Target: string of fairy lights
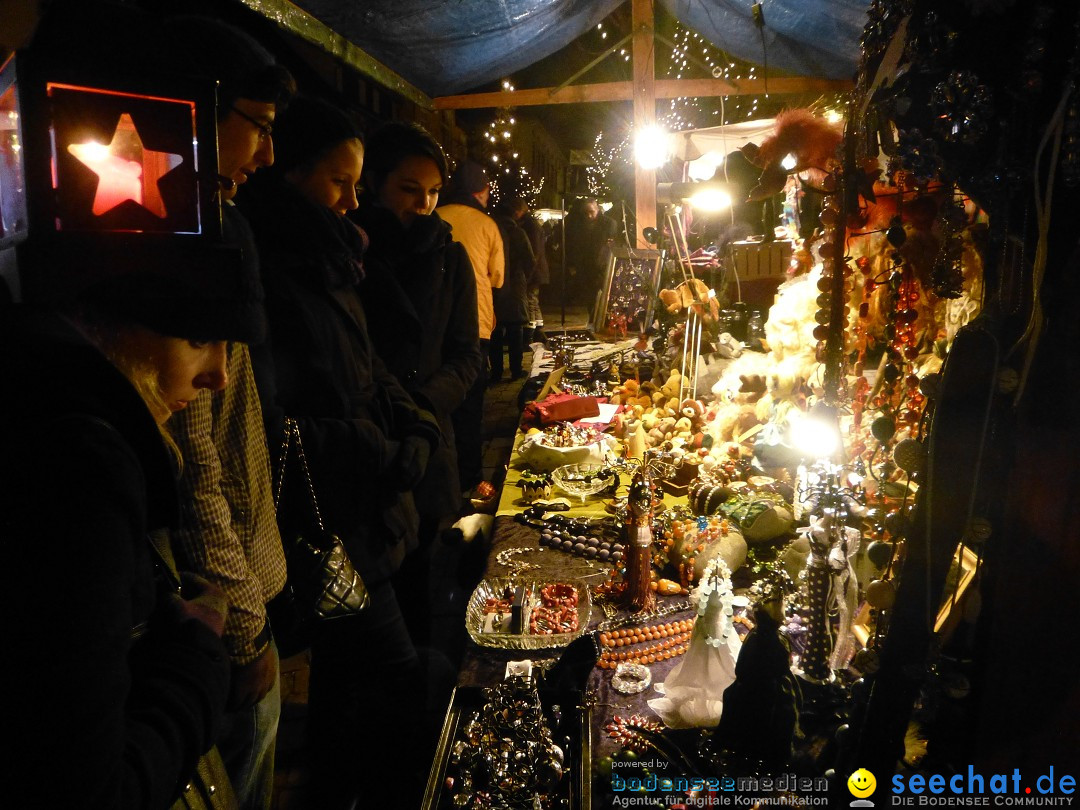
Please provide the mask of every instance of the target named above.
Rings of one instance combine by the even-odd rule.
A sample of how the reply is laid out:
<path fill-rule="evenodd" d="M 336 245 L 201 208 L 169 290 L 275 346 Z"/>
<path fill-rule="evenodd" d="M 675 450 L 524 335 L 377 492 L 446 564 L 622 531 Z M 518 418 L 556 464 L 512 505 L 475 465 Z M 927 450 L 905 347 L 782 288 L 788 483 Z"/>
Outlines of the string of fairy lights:
<path fill-rule="evenodd" d="M 487 169 L 491 184 L 491 199 L 496 204 L 504 197 L 521 196 L 534 208 L 545 183 L 544 177 L 535 178 L 523 164 L 519 150 L 514 138 L 517 121 L 513 108 L 509 106 L 497 109 L 493 120 L 481 131 L 479 152 L 482 163 Z M 503 79 L 501 88 L 508 93 L 516 90 L 509 79 Z"/>
<path fill-rule="evenodd" d="M 504 195 L 516 194 L 535 204 L 544 186 L 544 177 L 535 178 L 523 163 L 514 136 L 517 123 L 513 108 L 509 106 L 498 109 L 493 120 L 480 130 L 479 158 L 487 168 L 492 184 L 492 197 L 496 202 Z M 673 132 L 752 120 L 764 114 L 774 114 L 778 98 L 761 95 L 734 95 L 726 98 L 689 96 L 674 98 L 658 116 L 657 123 L 664 131 Z M 741 81 L 758 79 L 762 75 L 756 66 L 736 59 L 681 23 L 676 22 L 671 41 L 673 46 L 664 66 L 666 78 L 679 80 L 706 72 L 714 78 L 726 80 L 736 85 Z M 613 173 L 631 164 L 634 158 L 632 124 L 628 122 L 613 132 L 598 131 L 590 151 L 592 164 L 585 168 L 589 195 L 603 197 L 612 193 Z M 602 21 L 593 30 L 600 48 L 608 48 L 609 32 Z M 628 48 L 620 47 L 615 55 L 621 62 L 630 63 L 632 56 Z M 515 88 L 510 79 L 503 79 L 502 90 L 512 93 Z M 826 108 L 834 104 L 828 99 L 821 99 L 812 106 Z"/>
<path fill-rule="evenodd" d="M 666 70 L 667 78 L 682 79 L 691 69 L 693 65 L 707 70 L 713 77 L 736 83 L 744 79 L 752 80 L 758 78 L 756 66 L 736 61 L 723 51 L 712 45 L 708 40 L 681 24 L 677 24 L 673 39 L 674 45 Z M 757 116 L 761 96 L 736 96 L 722 107 L 715 102 L 709 110 L 704 109 L 700 97 L 680 97 L 670 100 L 669 109 L 658 118 L 658 122 L 669 131 L 678 131 L 720 124 L 728 124 L 752 119 Z M 722 114 L 723 120 L 718 121 L 708 119 Z"/>
<path fill-rule="evenodd" d="M 734 82 L 759 78 L 756 66 L 735 59 L 700 35 L 680 23 L 676 23 L 672 41 L 673 45 L 665 66 L 665 77 L 671 79 L 680 79 L 707 71 L 712 77 Z M 670 100 L 667 108 L 658 115 L 657 124 L 665 130 L 671 132 L 751 120 L 759 115 L 764 96 L 733 96 L 723 104 L 716 98 L 707 99 L 713 103 L 707 106 L 701 97 L 679 97 Z M 602 131 L 597 134 L 591 149 L 592 165 L 586 168 L 589 193 L 600 198 L 610 191 L 613 171 L 630 164 L 634 160 L 630 122 L 614 135 Z M 595 29 L 602 44 L 609 36 L 601 22 Z M 626 63 L 632 59 L 627 48 L 619 48 L 618 55 Z"/>

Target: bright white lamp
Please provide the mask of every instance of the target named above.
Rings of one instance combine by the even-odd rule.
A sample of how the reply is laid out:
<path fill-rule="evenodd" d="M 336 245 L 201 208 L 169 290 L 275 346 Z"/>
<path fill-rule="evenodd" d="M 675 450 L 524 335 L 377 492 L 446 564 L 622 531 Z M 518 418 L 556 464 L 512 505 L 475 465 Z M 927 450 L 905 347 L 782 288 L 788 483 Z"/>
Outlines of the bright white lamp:
<path fill-rule="evenodd" d="M 660 168 L 669 160 L 672 151 L 669 134 L 659 126 L 654 125 L 638 130 L 635 136 L 634 147 L 635 160 L 641 168 L 648 170 Z"/>
<path fill-rule="evenodd" d="M 722 165 L 723 161 L 723 156 L 717 152 L 711 151 L 706 153 L 697 159 L 688 163 L 688 174 L 690 179 L 694 181 L 706 181 L 712 179 L 718 166 Z"/>
<path fill-rule="evenodd" d="M 689 182 L 657 183 L 657 202 L 663 205 L 676 205 L 682 202 L 689 202 L 696 209 L 702 211 L 718 211 L 726 209 L 733 204 L 729 185 L 716 181 L 708 182 Z"/>
<path fill-rule="evenodd" d="M 818 402 L 807 415 L 793 409 L 789 417 L 792 444 L 808 458 L 816 461 L 832 458 L 840 447 L 840 437 L 836 409 Z"/>

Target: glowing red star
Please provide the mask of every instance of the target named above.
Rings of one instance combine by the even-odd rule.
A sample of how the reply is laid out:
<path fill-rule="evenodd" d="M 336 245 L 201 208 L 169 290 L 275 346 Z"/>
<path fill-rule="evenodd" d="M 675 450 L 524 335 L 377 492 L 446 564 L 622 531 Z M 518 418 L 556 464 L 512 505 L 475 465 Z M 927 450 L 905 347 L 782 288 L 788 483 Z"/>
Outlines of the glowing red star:
<path fill-rule="evenodd" d="M 106 145 L 93 141 L 68 145 L 68 151 L 97 175 L 99 180 L 91 213 L 99 216 L 128 200 L 132 200 L 160 218 L 167 216 L 166 206 L 157 186 L 159 179 L 180 164 L 184 158 L 178 154 L 149 150 L 144 147 L 140 136 L 129 114 L 125 113 L 120 116 L 110 144 Z"/>

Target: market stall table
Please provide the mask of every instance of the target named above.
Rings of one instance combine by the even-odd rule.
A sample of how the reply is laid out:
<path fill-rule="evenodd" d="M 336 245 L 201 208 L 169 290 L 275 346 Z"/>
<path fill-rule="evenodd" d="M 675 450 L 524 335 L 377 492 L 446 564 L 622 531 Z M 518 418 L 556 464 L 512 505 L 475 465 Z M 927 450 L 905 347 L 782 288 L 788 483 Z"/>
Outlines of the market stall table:
<path fill-rule="evenodd" d="M 521 472 L 520 460 L 510 466 L 497 511 L 485 579 L 522 578 L 545 582 L 580 582 L 593 586 L 608 581 L 612 565 L 540 544 L 541 531 L 517 520 L 527 507 L 518 484 Z M 601 764 L 627 744 L 626 736 L 612 736 L 620 727 L 643 720 L 659 727 L 658 719 L 646 703 L 659 695 L 651 685 L 636 694 L 622 694 L 612 686 L 614 663 L 609 668 L 591 667 L 576 687 L 580 690 L 581 705 L 589 707 L 589 722 L 582 735 L 582 749 L 591 760 L 584 764 L 585 781 L 591 782 L 587 793 L 603 796 L 607 787 Z M 459 691 L 469 695 L 477 687 L 489 687 L 502 682 L 513 662 L 530 659 L 534 670 L 551 674 L 552 668 L 567 651 L 566 647 L 534 650 L 506 649 L 478 645 L 470 641 L 459 677 Z M 627 611 L 594 603 L 580 644 L 597 645 L 587 634 L 612 625 L 630 628 L 654 627 L 692 621 L 697 613 L 685 595 L 657 596 L 655 609 L 632 619 Z M 611 492 L 604 492 L 580 504 L 575 497 L 569 510 L 561 513 L 575 518 L 597 519 L 610 516 Z M 682 657 L 677 654 L 665 659 L 661 653 L 647 663 L 652 684 L 662 683 Z M 446 792 L 446 763 L 436 762 L 429 791 L 430 808 L 442 807 L 437 798 Z M 643 647 L 657 647 L 665 643 L 658 630 L 656 641 Z M 583 796 L 579 807 L 590 807 L 590 796 Z M 444 740 L 443 755 L 449 755 L 451 740 Z M 519 432 L 515 442 L 515 449 L 525 436 Z M 593 647 L 592 656 L 602 652 L 603 648 Z M 667 494 L 668 506 L 678 500 Z M 625 480 L 618 494 L 625 494 Z"/>

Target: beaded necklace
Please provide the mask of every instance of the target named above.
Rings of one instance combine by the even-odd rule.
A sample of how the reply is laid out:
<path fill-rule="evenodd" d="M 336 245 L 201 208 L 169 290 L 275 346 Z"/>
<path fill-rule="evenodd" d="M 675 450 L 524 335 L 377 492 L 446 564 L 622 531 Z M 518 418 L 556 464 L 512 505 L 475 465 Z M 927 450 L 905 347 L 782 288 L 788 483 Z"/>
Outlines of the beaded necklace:
<path fill-rule="evenodd" d="M 624 546 L 610 519 L 593 520 L 556 514 L 543 518 L 534 512 L 525 511 L 519 515 L 518 520 L 540 532 L 540 545 L 592 560 L 617 563 L 623 558 Z"/>
<path fill-rule="evenodd" d="M 662 660 L 666 660 L 686 652 L 693 627 L 693 620 L 686 619 L 647 627 L 627 628 L 601 633 L 599 639 L 602 651 L 596 665 L 603 669 L 613 669 L 620 663 L 627 662 L 649 664 Z M 616 650 L 619 648 L 644 643 L 655 642 L 637 650 Z"/>

